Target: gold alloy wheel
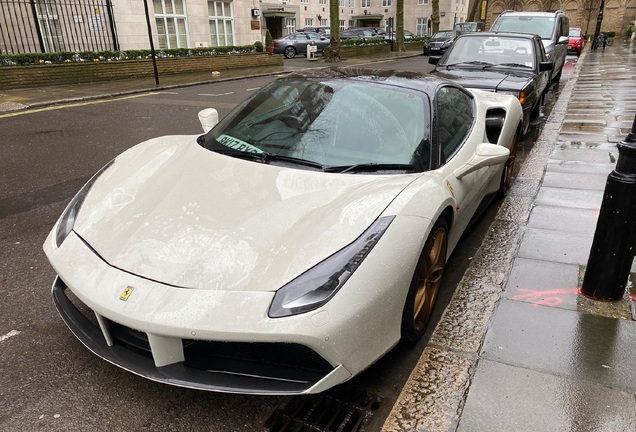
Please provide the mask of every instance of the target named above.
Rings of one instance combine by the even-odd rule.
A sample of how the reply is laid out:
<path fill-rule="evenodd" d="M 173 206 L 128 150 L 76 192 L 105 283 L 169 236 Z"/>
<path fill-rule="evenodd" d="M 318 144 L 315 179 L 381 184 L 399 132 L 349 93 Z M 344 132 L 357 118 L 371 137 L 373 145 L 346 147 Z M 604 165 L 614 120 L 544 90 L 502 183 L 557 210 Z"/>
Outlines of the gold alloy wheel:
<path fill-rule="evenodd" d="M 431 316 L 440 287 L 446 258 L 447 242 L 447 233 L 445 227 L 437 225 L 434 232 L 427 242 L 425 249 L 425 255 L 422 261 L 418 279 L 413 311 L 413 321 L 415 329 L 419 332 L 423 330 L 427 324 Z"/>
<path fill-rule="evenodd" d="M 502 191 L 505 195 L 509 189 L 512 182 L 513 173 L 516 156 L 516 148 L 518 141 L 519 134 L 517 133 L 513 136 L 513 141 L 510 148 L 510 155 L 505 164 L 502 185 Z"/>

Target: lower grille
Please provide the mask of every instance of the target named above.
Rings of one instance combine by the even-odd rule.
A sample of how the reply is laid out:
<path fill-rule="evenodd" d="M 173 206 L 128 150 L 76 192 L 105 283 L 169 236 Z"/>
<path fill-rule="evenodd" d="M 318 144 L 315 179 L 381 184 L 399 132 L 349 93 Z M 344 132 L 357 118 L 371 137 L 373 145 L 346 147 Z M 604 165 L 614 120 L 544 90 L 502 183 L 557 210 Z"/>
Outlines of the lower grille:
<path fill-rule="evenodd" d="M 108 346 L 91 310 L 72 296 L 63 281 L 58 277 L 52 287 L 54 301 L 60 315 L 70 329 L 85 346 L 99 356 L 122 368 L 153 380 L 179 386 L 216 391 L 257 394 L 298 394 L 306 391 L 334 370 L 333 366 L 308 347 L 296 344 L 282 343 L 250 343 L 183 340 L 185 361 L 161 367 L 155 366 L 147 335 L 143 333 L 111 321 L 107 322 L 114 345 Z"/>

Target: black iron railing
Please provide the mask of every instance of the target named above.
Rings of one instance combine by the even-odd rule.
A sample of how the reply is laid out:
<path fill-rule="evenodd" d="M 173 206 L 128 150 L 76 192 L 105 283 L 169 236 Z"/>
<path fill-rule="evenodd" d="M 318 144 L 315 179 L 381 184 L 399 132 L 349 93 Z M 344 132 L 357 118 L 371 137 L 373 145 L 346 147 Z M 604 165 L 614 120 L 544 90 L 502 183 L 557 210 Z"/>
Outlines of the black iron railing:
<path fill-rule="evenodd" d="M 73 52 L 118 50 L 119 46 L 111 0 L 0 0 L 0 54 L 11 54 L 68 51 Z"/>

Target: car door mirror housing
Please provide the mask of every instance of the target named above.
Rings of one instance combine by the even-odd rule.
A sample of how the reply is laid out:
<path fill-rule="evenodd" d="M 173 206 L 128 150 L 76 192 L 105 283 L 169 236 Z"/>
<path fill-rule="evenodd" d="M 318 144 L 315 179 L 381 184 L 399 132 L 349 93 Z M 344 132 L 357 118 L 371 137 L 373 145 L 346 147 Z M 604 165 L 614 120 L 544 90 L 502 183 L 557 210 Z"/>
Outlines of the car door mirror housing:
<path fill-rule="evenodd" d="M 441 58 L 441 56 L 430 56 L 428 60 L 429 65 L 430 64 L 437 65 Z"/>
<path fill-rule="evenodd" d="M 218 111 L 213 108 L 208 108 L 203 110 L 198 113 L 198 117 L 204 131 L 206 133 L 214 127 L 218 123 L 219 119 Z"/>
<path fill-rule="evenodd" d="M 540 62 L 539 67 L 539 72 L 547 71 L 551 71 L 554 67 L 554 63 L 552 62 Z"/>
<path fill-rule="evenodd" d="M 499 145 L 488 143 L 482 143 L 477 146 L 475 153 L 471 159 L 464 165 L 456 170 L 455 170 L 454 174 L 457 179 L 461 179 L 467 175 L 484 167 L 502 164 L 508 159 L 510 152 L 507 148 Z"/>

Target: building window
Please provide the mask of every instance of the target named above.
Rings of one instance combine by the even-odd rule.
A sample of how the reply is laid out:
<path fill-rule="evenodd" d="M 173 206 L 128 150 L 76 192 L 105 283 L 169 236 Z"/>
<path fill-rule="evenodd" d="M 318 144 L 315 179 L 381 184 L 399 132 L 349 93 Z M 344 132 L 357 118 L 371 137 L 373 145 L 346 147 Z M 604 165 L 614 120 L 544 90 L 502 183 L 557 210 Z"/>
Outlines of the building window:
<path fill-rule="evenodd" d="M 364 8 L 369 8 L 371 5 L 371 0 L 361 0 L 361 7 Z"/>
<path fill-rule="evenodd" d="M 309 0 L 301 0 L 300 3 L 303 4 L 308 4 L 310 3 Z"/>
<path fill-rule="evenodd" d="M 348 3 L 348 7 L 351 8 L 355 8 L 355 0 L 349 0 Z"/>
<path fill-rule="evenodd" d="M 296 19 L 294 18 L 285 18 L 285 35 L 293 33 L 296 31 Z"/>
<path fill-rule="evenodd" d="M 345 25 L 346 21 L 344 20 L 339 20 L 339 27 L 340 31 L 346 30 L 345 29 Z"/>
<path fill-rule="evenodd" d="M 344 8 L 345 6 L 345 0 L 339 0 L 339 6 L 340 8 Z"/>
<path fill-rule="evenodd" d="M 391 0 L 382 0 L 382 7 L 387 7 L 391 6 Z"/>
<path fill-rule="evenodd" d="M 232 5 L 230 2 L 216 1 L 208 1 L 208 6 L 209 22 L 211 46 L 234 46 L 234 25 Z"/>
<path fill-rule="evenodd" d="M 159 48 L 163 49 L 178 48 L 188 48 L 188 40 L 185 9 L 185 0 L 153 0 L 159 44 Z"/>
<path fill-rule="evenodd" d="M 62 31 L 57 11 L 57 5 L 53 2 L 47 2 L 42 0 L 38 0 L 35 4 L 37 15 L 38 25 L 40 29 L 44 44 L 45 52 L 59 52 L 64 50 Z"/>
<path fill-rule="evenodd" d="M 354 20 L 349 20 L 349 28 L 350 28 L 354 27 L 355 23 Z"/>
<path fill-rule="evenodd" d="M 418 0 L 418 5 L 427 5 L 429 4 L 429 0 Z"/>
<path fill-rule="evenodd" d="M 322 5 L 327 5 L 327 0 L 319 0 L 319 4 Z"/>
<path fill-rule="evenodd" d="M 311 18 L 305 18 L 305 27 L 313 27 L 313 19 Z"/>
<path fill-rule="evenodd" d="M 416 35 L 419 36 L 426 36 L 427 34 L 428 22 L 429 18 L 417 18 L 416 23 Z"/>
<path fill-rule="evenodd" d="M 329 25 L 327 19 L 321 19 L 320 22 L 320 26 L 325 27 Z"/>

